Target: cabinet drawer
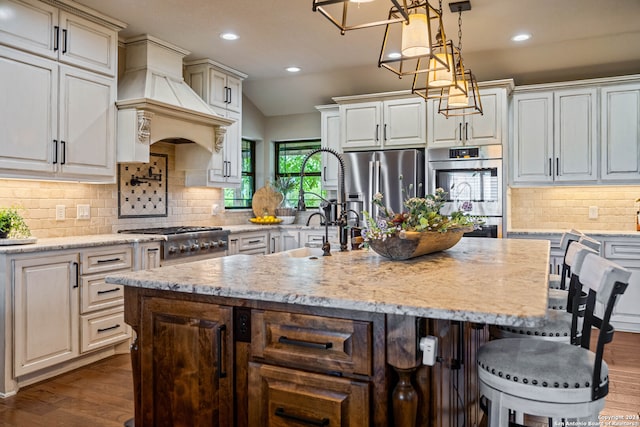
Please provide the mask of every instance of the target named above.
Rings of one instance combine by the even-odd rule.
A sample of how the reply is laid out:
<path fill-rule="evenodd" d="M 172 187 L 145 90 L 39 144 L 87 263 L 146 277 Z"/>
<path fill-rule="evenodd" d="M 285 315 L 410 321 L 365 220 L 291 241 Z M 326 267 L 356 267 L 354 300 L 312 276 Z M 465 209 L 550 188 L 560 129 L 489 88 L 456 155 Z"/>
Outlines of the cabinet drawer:
<path fill-rule="evenodd" d="M 106 276 L 104 273 L 99 275 L 94 275 L 82 276 L 81 281 L 81 313 L 83 314 L 94 311 L 123 305 L 124 301 L 124 286 L 120 285 L 110 284 L 105 283 L 104 279 Z"/>
<path fill-rule="evenodd" d="M 96 349 L 128 339 L 130 336 L 130 330 L 128 326 L 124 321 L 124 312 L 122 308 L 115 308 L 117 309 L 106 310 L 86 315 L 81 315 L 81 351 L 82 353 Z"/>
<path fill-rule="evenodd" d="M 252 355 L 266 360 L 314 369 L 371 375 L 372 371 L 372 326 L 370 322 L 288 313 L 256 310 L 252 312 Z"/>
<path fill-rule="evenodd" d="M 616 261 L 624 259 L 629 260 L 636 260 L 639 267 L 640 267 L 640 240 L 628 241 L 604 241 L 604 257 Z"/>
<path fill-rule="evenodd" d="M 126 269 L 132 269 L 132 248 L 129 246 L 118 246 L 104 249 L 100 249 L 83 251 L 81 255 L 82 270 L 82 274 L 88 274 Z"/>
<path fill-rule="evenodd" d="M 242 236 L 238 237 L 239 250 L 242 252 L 246 252 L 252 250 L 267 247 L 267 234 L 266 233 L 262 234 L 257 234 Z"/>
<path fill-rule="evenodd" d="M 258 425 L 292 427 L 304 425 L 358 427 L 370 426 L 370 388 L 368 383 L 324 375 L 315 374 L 268 365 L 249 363 L 249 390 L 251 390 L 249 404 L 249 425 Z"/>

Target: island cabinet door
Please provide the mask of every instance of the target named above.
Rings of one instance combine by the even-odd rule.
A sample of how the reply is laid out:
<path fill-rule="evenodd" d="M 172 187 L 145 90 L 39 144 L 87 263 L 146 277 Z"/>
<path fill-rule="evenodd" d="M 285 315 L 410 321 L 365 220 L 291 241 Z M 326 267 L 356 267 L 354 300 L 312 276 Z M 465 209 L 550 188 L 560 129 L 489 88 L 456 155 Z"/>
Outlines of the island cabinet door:
<path fill-rule="evenodd" d="M 249 425 L 267 427 L 335 426 L 336 427 L 370 427 L 370 383 L 343 378 L 311 373 L 305 371 L 249 362 Z"/>
<path fill-rule="evenodd" d="M 224 306 L 151 297 L 143 300 L 142 311 L 143 320 L 139 337 L 141 405 L 139 417 L 143 426 L 185 426 L 196 427 L 233 425 L 232 309 Z"/>

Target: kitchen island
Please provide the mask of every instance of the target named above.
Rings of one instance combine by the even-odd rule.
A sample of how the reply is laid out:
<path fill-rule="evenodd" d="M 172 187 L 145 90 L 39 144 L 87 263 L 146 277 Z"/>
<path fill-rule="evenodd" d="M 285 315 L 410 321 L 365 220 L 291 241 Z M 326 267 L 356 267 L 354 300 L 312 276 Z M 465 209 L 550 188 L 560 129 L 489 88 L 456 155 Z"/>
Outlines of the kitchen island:
<path fill-rule="evenodd" d="M 333 252 L 332 257 L 232 256 L 107 277 L 106 282 L 125 285 L 125 320 L 138 334 L 131 353 L 136 394 L 136 426 L 161 425 L 160 420 L 181 420 L 191 425 L 302 425 L 397 426 L 470 423 L 478 415 L 474 357 L 476 348 L 486 339 L 486 324 L 534 325 L 546 315 L 549 241 L 465 238 L 460 243 L 446 251 L 400 262 L 387 260 L 370 251 Z M 419 340 L 428 334 L 440 339 L 435 366 L 423 366 Z M 453 381 L 452 373 L 463 376 L 461 382 Z"/>

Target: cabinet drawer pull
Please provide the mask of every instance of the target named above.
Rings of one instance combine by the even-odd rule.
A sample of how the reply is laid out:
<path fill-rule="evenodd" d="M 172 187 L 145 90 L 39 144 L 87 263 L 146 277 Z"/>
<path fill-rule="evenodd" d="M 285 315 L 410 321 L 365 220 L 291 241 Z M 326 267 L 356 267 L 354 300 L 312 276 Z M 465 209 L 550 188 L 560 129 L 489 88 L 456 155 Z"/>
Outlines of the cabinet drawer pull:
<path fill-rule="evenodd" d="M 254 244 L 259 243 L 262 241 L 259 239 L 257 240 L 252 240 L 248 242 L 250 244 Z"/>
<path fill-rule="evenodd" d="M 62 52 L 64 55 L 67 51 L 67 29 L 63 29 L 62 31 L 63 35 L 63 47 Z"/>
<path fill-rule="evenodd" d="M 223 345 L 223 336 L 226 332 L 226 325 L 220 325 L 217 330 L 217 351 L 218 355 L 217 360 L 217 364 L 218 378 L 227 378 L 227 372 L 223 370 L 223 360 L 224 356 Z"/>
<path fill-rule="evenodd" d="M 97 332 L 100 333 L 120 328 L 120 324 L 116 324 L 116 325 L 104 328 L 101 328 L 97 329 Z"/>
<path fill-rule="evenodd" d="M 80 279 L 79 278 L 79 265 L 77 262 L 73 262 L 73 264 L 75 271 L 75 283 L 73 287 L 74 288 L 78 288 L 79 286 Z"/>
<path fill-rule="evenodd" d="M 375 140 L 376 142 L 379 141 L 379 124 L 377 124 L 375 130 Z"/>
<path fill-rule="evenodd" d="M 66 163 L 66 142 L 63 140 L 61 140 L 60 143 L 61 144 L 62 158 L 61 165 L 67 164 Z"/>
<path fill-rule="evenodd" d="M 279 343 L 284 344 L 302 347 L 309 348 L 326 350 L 332 348 L 332 342 L 322 343 L 318 343 L 300 340 L 290 339 L 285 336 L 281 336 L 278 340 Z"/>
<path fill-rule="evenodd" d="M 58 160 L 58 140 L 54 139 L 53 142 L 54 146 L 53 144 L 53 159 L 52 163 L 55 164 L 57 164 Z"/>
<path fill-rule="evenodd" d="M 151 248 L 147 249 L 147 252 L 155 252 L 159 251 L 159 248 Z"/>
<path fill-rule="evenodd" d="M 102 290 L 97 292 L 98 295 L 110 293 L 115 292 L 121 291 L 119 287 L 115 287 L 117 288 L 114 288 L 106 290 Z"/>
<path fill-rule="evenodd" d="M 556 176 L 559 176 L 560 175 L 559 162 L 559 157 L 556 157 Z"/>
<path fill-rule="evenodd" d="M 119 258 L 101 259 L 97 260 L 97 263 L 109 263 L 113 262 L 122 261 L 122 259 L 118 257 Z"/>
<path fill-rule="evenodd" d="M 549 176 L 552 176 L 553 170 L 552 163 L 552 159 L 550 158 L 548 159 L 549 169 Z"/>
<path fill-rule="evenodd" d="M 327 418 L 323 418 L 318 420 L 304 417 L 292 414 L 285 413 L 285 408 L 279 407 L 275 409 L 274 415 L 282 418 L 287 419 L 298 422 L 304 424 L 315 426 L 328 426 L 331 421 Z"/>
<path fill-rule="evenodd" d="M 53 50 L 54 52 L 58 50 L 59 48 L 59 26 L 54 26 L 54 38 L 53 42 L 54 42 Z"/>

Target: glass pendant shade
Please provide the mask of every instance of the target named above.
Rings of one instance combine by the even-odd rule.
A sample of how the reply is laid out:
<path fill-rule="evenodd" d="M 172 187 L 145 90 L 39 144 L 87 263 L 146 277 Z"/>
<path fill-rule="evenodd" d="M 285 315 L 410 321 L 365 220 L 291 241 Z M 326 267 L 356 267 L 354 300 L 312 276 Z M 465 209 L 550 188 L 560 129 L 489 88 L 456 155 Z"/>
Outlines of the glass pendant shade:
<path fill-rule="evenodd" d="M 426 14 L 420 13 L 409 14 L 409 22 L 402 25 L 402 47 L 401 51 L 403 56 L 408 57 L 422 56 L 429 55 L 431 49 L 429 42 L 428 31 L 429 33 L 427 18 Z"/>

